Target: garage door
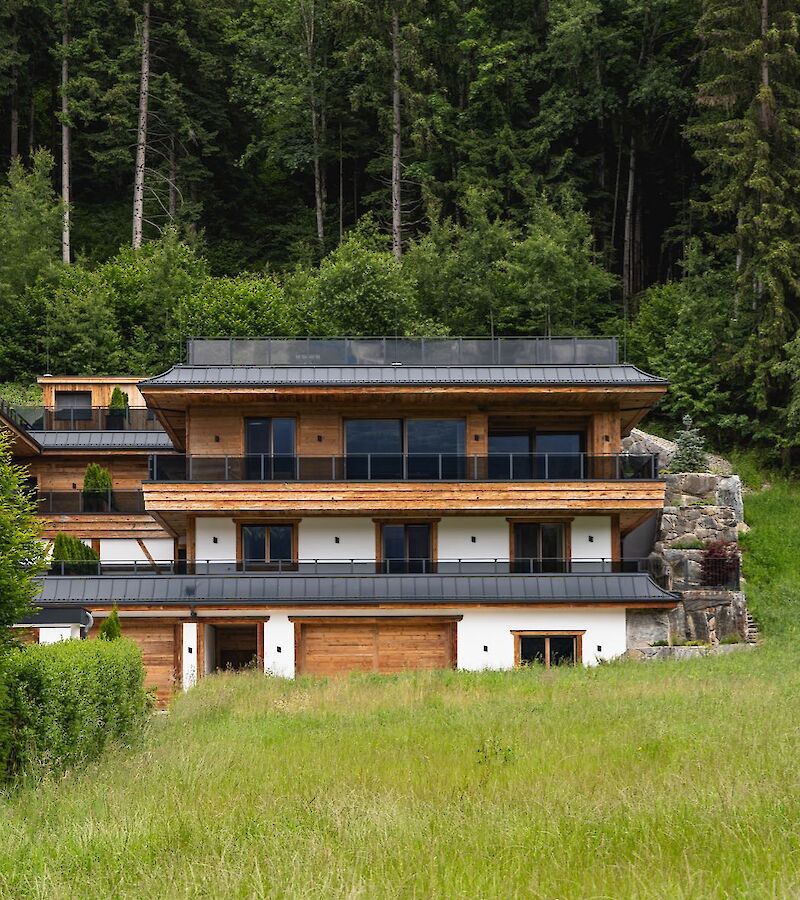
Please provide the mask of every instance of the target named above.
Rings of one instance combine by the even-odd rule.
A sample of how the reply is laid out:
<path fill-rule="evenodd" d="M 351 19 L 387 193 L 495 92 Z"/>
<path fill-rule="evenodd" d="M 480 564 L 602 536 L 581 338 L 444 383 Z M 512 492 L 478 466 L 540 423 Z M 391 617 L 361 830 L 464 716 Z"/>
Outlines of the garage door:
<path fill-rule="evenodd" d="M 453 619 L 443 620 L 416 620 L 410 619 L 338 622 L 332 621 L 299 623 L 299 633 L 296 661 L 298 674 L 334 675 L 356 670 L 389 673 L 412 669 L 441 669 L 455 667 L 455 635 L 456 623 Z"/>
<path fill-rule="evenodd" d="M 122 636 L 135 641 L 141 650 L 145 669 L 145 684 L 147 688 L 156 687 L 159 702 L 165 702 L 171 697 L 176 683 L 177 670 L 176 639 L 176 624 L 172 621 L 165 621 L 138 619 L 133 620 L 121 618 Z M 96 637 L 102 620 L 97 619 L 90 633 L 91 638 Z"/>

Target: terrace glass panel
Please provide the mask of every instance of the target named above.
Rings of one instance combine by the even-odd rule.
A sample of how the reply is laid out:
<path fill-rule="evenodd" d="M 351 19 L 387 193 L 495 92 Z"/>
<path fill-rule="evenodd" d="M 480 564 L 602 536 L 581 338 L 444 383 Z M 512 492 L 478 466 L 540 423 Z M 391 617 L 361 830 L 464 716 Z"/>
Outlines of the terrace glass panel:
<path fill-rule="evenodd" d="M 395 479 L 403 479 L 402 421 L 398 419 L 352 419 L 345 422 L 346 476 L 348 480 Z"/>
<path fill-rule="evenodd" d="M 582 432 L 537 432 L 535 443 L 537 460 L 535 477 L 560 480 L 582 479 L 583 475 L 583 466 L 584 436 Z"/>
<path fill-rule="evenodd" d="M 406 437 L 408 457 L 408 479 L 433 480 L 459 479 L 464 477 L 465 463 L 465 421 L 457 419 L 409 419 L 406 424 Z"/>

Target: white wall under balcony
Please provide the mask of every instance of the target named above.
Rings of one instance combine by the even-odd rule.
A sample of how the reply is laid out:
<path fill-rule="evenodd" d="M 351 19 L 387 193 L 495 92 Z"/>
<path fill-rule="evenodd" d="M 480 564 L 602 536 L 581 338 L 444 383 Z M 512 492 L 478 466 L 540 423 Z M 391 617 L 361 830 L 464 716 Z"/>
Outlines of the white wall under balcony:
<path fill-rule="evenodd" d="M 326 517 L 324 518 L 306 518 L 301 521 L 298 534 L 299 556 L 300 560 L 366 560 L 375 560 L 375 524 L 371 518 L 363 517 Z"/>
<path fill-rule="evenodd" d="M 136 539 L 100 539 L 100 558 L 102 563 L 117 563 L 133 561 L 145 563 L 150 562 Z M 174 541 L 169 538 L 147 538 L 142 541 L 153 559 L 158 562 L 172 561 L 174 556 Z"/>
<path fill-rule="evenodd" d="M 471 670 L 512 668 L 514 664 L 514 631 L 584 631 L 582 643 L 584 665 L 593 665 L 600 661 L 622 655 L 626 649 L 626 613 L 625 608 L 596 610 L 587 607 L 575 609 L 485 610 L 465 610 L 463 619 L 458 623 L 457 642 L 458 668 Z"/>
<path fill-rule="evenodd" d="M 218 517 L 196 518 L 195 547 L 195 557 L 198 562 L 205 561 L 236 561 L 236 527 L 232 518 Z"/>
<path fill-rule="evenodd" d="M 443 517 L 438 526 L 438 556 L 439 560 L 476 559 L 484 560 L 508 559 L 510 544 L 509 524 L 505 517 L 498 516 L 486 517 Z"/>
<path fill-rule="evenodd" d="M 264 665 L 265 671 L 276 676 L 290 678 L 294 677 L 295 671 L 295 640 L 294 623 L 290 622 L 288 613 L 281 613 L 271 612 L 269 620 L 265 623 L 264 642 Z"/>
<path fill-rule="evenodd" d="M 612 555 L 611 540 L 611 518 L 607 516 L 577 516 L 572 520 L 571 531 L 571 544 L 572 558 L 577 560 L 584 559 L 610 559 Z"/>

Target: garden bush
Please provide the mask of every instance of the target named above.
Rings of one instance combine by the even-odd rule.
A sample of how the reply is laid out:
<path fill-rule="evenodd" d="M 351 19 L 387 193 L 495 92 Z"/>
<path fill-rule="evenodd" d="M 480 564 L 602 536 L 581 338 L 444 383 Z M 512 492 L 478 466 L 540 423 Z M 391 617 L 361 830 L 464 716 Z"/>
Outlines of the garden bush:
<path fill-rule="evenodd" d="M 55 539 L 52 554 L 52 561 L 57 574 L 73 575 L 98 574 L 99 555 L 88 545 L 70 535 L 58 534 Z"/>
<path fill-rule="evenodd" d="M 113 641 L 65 641 L 54 644 L 33 644 L 7 654 L 0 663 L 0 779 L 21 775 L 35 775 L 66 769 L 94 758 L 111 742 L 130 743 L 139 735 L 152 705 L 144 686 L 144 669 L 140 651 L 134 642 L 121 639 Z"/>

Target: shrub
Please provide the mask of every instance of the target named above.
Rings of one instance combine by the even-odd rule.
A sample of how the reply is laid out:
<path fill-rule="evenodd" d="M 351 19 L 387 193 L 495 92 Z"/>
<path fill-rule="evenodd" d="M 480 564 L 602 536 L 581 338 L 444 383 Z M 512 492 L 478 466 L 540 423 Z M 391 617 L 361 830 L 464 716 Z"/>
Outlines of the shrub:
<path fill-rule="evenodd" d="M 677 432 L 676 437 L 677 450 L 669 465 L 669 472 L 695 472 L 706 471 L 708 467 L 708 460 L 705 448 L 705 443 L 698 429 L 693 426 L 691 417 L 687 415 L 683 419 L 683 428 Z"/>
<path fill-rule="evenodd" d="M 684 537 L 673 543 L 671 549 L 684 550 L 701 550 L 705 548 L 705 544 L 699 539 L 692 537 Z"/>
<path fill-rule="evenodd" d="M 120 413 L 127 412 L 129 404 L 128 394 L 118 387 L 114 387 L 109 404 L 109 410 Z"/>
<path fill-rule="evenodd" d="M 62 564 L 56 567 L 58 572 L 68 575 L 97 574 L 99 556 L 92 548 L 76 538 L 69 535 L 58 534 L 54 540 L 52 555 L 52 562 Z"/>
<path fill-rule="evenodd" d="M 83 493 L 102 493 L 106 494 L 112 490 L 112 477 L 109 470 L 96 463 L 89 463 L 84 474 L 83 489 Z"/>
<path fill-rule="evenodd" d="M 99 639 L 110 641 L 121 639 L 122 634 L 118 611 L 115 605 L 109 615 L 103 622 L 99 629 Z"/>
<path fill-rule="evenodd" d="M 651 642 L 650 647 L 665 647 L 669 646 L 669 641 L 664 639 L 661 639 Z"/>
<path fill-rule="evenodd" d="M 111 742 L 131 742 L 141 731 L 151 706 L 144 685 L 144 669 L 139 648 L 129 640 L 112 641 L 67 641 L 47 645 L 33 644 L 7 655 L 5 660 L 6 702 L 11 725 L 7 730 L 5 767 L 0 775 L 38 774 L 74 766 L 95 757 Z"/>

